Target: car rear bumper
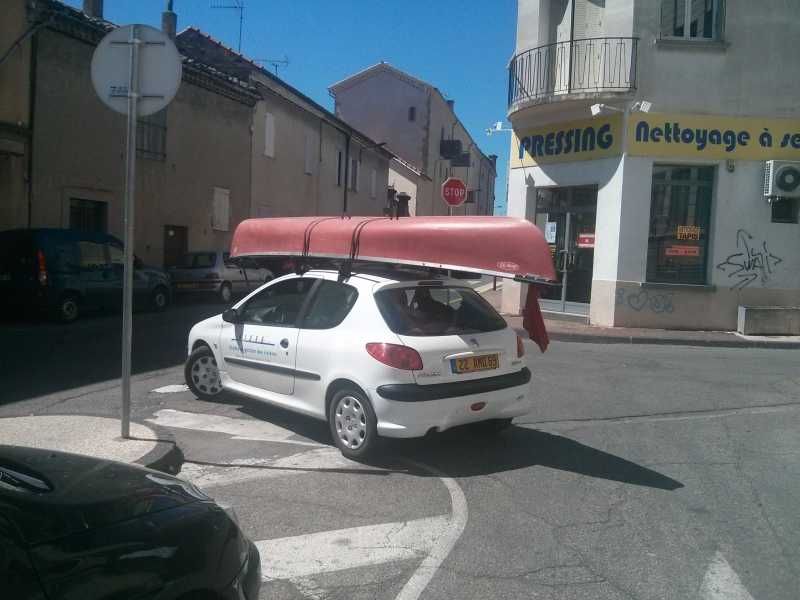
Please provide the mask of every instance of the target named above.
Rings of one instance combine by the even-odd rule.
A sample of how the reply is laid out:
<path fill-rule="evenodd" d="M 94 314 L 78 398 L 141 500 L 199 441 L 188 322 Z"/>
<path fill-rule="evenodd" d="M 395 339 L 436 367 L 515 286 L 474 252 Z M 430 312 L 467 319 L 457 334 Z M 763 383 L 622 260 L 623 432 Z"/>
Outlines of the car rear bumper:
<path fill-rule="evenodd" d="M 380 386 L 374 390 L 373 402 L 378 424 L 378 431 L 381 436 L 409 438 L 424 436 L 431 429 L 442 431 L 459 425 L 491 419 L 512 418 L 528 414 L 532 409 L 530 389 L 530 371 L 526 368 L 514 374 L 475 381 L 424 386 L 409 384 Z M 486 403 L 475 411 L 477 403 Z"/>
<path fill-rule="evenodd" d="M 258 600 L 261 581 L 261 568 L 260 555 L 255 545 L 249 541 L 249 549 L 247 559 L 241 571 L 226 589 L 222 593 L 222 597 L 226 600 Z"/>

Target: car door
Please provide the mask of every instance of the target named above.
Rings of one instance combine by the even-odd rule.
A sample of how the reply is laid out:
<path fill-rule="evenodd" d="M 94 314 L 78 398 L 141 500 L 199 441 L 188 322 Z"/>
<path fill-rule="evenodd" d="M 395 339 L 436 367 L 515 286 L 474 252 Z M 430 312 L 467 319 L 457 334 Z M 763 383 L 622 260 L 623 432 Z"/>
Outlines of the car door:
<path fill-rule="evenodd" d="M 265 391 L 290 396 L 294 390 L 296 353 L 299 330 L 297 326 L 314 284 L 319 279 L 294 277 L 266 287 L 237 308 L 237 323 L 224 322 L 220 332 L 220 344 L 225 370 L 232 382 L 255 387 Z"/>
<path fill-rule="evenodd" d="M 95 308 L 100 307 L 108 308 L 118 304 L 117 289 L 115 282 L 116 277 L 121 281 L 121 274 L 115 275 L 112 267 L 109 263 L 106 251 L 106 245 L 102 242 L 90 240 L 79 240 L 78 245 L 80 255 L 79 276 L 84 292 L 84 301 L 87 306 Z"/>

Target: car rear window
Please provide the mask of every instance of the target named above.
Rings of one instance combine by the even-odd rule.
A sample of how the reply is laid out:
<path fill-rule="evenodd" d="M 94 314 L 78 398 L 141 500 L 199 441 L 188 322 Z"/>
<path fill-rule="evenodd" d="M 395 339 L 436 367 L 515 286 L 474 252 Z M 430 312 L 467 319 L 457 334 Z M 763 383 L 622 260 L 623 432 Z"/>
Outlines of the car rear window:
<path fill-rule="evenodd" d="M 506 327 L 505 321 L 486 300 L 469 287 L 448 287 L 414 286 L 412 287 L 392 288 L 380 291 L 375 294 L 376 302 L 385 321 L 392 331 L 400 335 L 421 336 L 454 335 L 471 334 L 499 330 Z"/>
<path fill-rule="evenodd" d="M 200 252 L 198 253 L 189 253 L 183 256 L 179 267 L 184 268 L 196 268 L 198 269 L 214 267 L 216 263 L 216 253 L 210 252 Z"/>

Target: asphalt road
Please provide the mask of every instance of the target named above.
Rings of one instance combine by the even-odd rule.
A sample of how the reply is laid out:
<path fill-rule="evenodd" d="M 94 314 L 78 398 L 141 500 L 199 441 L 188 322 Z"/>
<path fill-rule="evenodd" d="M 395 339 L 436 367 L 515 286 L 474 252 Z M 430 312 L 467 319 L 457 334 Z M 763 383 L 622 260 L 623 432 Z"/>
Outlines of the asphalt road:
<path fill-rule="evenodd" d="M 422 440 L 388 442 L 380 459 L 366 465 L 348 462 L 332 449 L 325 425 L 246 399 L 229 397 L 218 403 L 200 402 L 187 392 L 163 387 L 180 383 L 184 337 L 192 321 L 216 310 L 214 305 L 195 304 L 159 315 L 141 315 L 137 321 L 139 374 L 134 381 L 135 419 L 173 434 L 185 456 L 181 474 L 235 507 L 243 527 L 261 547 L 265 577 L 262 598 L 411 598 L 704 599 L 797 599 L 800 588 L 800 356 L 799 351 L 553 343 L 544 356 L 531 344 L 527 345 L 538 409 L 497 438 L 484 438 L 464 428 Z M 66 331 L 48 326 L 30 327 L 37 344 L 22 341 L 11 370 L 3 360 L 4 378 L 17 393 L 0 406 L 0 416 L 75 413 L 111 416 L 117 412 L 118 390 L 92 362 L 111 365 L 113 319 L 105 317 Z M 15 339 L 27 340 L 27 333 L 14 332 Z"/>

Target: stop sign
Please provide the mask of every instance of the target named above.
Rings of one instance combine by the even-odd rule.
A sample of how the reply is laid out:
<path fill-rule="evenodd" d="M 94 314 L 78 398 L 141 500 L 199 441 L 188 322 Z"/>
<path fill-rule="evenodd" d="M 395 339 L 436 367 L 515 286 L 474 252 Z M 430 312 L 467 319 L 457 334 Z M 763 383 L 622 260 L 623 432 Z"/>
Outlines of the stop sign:
<path fill-rule="evenodd" d="M 457 207 L 464 203 L 467 197 L 467 188 L 463 181 L 457 178 L 450 177 L 443 182 L 441 190 L 441 195 L 444 202 L 453 207 Z"/>

